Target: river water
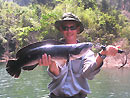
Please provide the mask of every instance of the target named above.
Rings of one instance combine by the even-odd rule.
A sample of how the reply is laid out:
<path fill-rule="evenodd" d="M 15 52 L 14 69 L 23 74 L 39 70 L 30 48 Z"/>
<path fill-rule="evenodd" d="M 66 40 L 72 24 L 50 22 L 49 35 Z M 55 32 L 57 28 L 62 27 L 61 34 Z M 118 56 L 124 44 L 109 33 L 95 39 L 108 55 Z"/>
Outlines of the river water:
<path fill-rule="evenodd" d="M 0 64 L 0 98 L 47 98 L 49 91 L 47 87 L 48 84 L 51 80 L 46 71 L 46 68 L 48 67 L 42 67 L 40 66 L 36 68 L 32 71 L 26 71 L 22 72 L 19 79 L 15 79 L 8 75 L 5 69 L 5 64 Z M 96 76 L 94 80 L 89 80 L 90 87 L 92 92 L 92 94 L 88 95 L 88 98 L 130 98 L 130 68 L 119 69 L 115 68 L 111 68 L 107 69 L 108 68 L 103 68 L 100 73 Z"/>

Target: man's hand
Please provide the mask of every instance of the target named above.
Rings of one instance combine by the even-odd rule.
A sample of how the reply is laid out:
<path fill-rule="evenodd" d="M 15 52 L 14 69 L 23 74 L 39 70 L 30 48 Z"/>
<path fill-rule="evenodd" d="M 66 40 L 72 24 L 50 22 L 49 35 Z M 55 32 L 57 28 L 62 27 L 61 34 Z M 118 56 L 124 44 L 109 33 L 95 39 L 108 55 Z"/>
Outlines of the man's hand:
<path fill-rule="evenodd" d="M 118 46 L 109 45 L 107 46 L 105 51 L 103 51 L 99 52 L 103 55 L 110 56 L 114 56 L 118 53 L 118 49 L 121 47 Z"/>
<path fill-rule="evenodd" d="M 39 60 L 39 65 L 42 66 L 47 66 L 52 65 L 53 61 L 51 60 L 51 56 L 49 55 L 48 57 L 47 54 L 43 54 L 45 55 L 42 55 L 42 59 Z"/>
<path fill-rule="evenodd" d="M 102 55 L 111 56 L 115 56 L 118 52 L 119 47 L 120 48 L 118 45 L 117 47 L 110 45 L 109 44 L 106 48 L 106 50 L 104 50 L 100 51 L 100 54 Z M 99 53 L 96 58 L 97 66 L 96 70 L 97 69 L 100 68 L 102 65 L 103 60 L 99 55 Z"/>
<path fill-rule="evenodd" d="M 52 59 L 50 55 L 47 56 L 47 54 L 43 54 L 45 55 L 42 55 L 42 57 L 39 61 L 39 65 L 42 66 L 48 66 L 51 73 L 52 73 L 57 76 L 58 74 L 59 76 L 60 70 L 59 72 L 59 68 L 53 60 L 52 62 Z"/>

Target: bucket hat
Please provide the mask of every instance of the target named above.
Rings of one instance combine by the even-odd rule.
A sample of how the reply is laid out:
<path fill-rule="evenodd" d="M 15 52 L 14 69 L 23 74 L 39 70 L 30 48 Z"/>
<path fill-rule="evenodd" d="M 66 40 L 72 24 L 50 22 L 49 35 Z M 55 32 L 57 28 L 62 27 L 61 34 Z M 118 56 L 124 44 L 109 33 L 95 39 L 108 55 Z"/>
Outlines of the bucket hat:
<path fill-rule="evenodd" d="M 61 19 L 56 21 L 55 23 L 55 27 L 59 30 L 60 30 L 60 26 L 62 26 L 63 22 L 66 21 L 72 21 L 76 22 L 77 26 L 80 26 L 80 32 L 77 33 L 80 34 L 84 29 L 84 27 L 79 18 L 70 12 L 68 13 L 64 13 Z"/>

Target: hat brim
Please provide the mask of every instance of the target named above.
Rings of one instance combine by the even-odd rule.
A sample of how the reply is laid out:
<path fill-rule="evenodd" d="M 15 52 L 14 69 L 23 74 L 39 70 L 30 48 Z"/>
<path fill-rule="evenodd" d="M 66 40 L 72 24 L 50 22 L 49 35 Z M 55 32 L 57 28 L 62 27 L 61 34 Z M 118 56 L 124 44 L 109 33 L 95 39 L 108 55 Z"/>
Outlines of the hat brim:
<path fill-rule="evenodd" d="M 79 21 L 77 21 L 72 18 L 71 19 L 69 18 L 70 19 L 59 20 L 55 22 L 55 27 L 59 30 L 60 30 L 60 26 L 62 26 L 63 22 L 66 21 L 72 21 L 76 22 L 77 25 L 80 26 L 80 32 L 76 33 L 78 34 L 82 33 L 84 31 L 84 27 L 82 23 Z"/>

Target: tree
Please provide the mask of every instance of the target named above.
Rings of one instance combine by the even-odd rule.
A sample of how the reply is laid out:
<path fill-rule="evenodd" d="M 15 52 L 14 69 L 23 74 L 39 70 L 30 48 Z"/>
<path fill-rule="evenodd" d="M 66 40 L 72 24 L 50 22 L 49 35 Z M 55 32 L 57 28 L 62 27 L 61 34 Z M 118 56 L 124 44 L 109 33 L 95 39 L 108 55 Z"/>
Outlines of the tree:
<path fill-rule="evenodd" d="M 108 12 L 109 8 L 109 5 L 107 1 L 106 0 L 102 0 L 101 3 L 101 11 L 104 12 Z"/>

